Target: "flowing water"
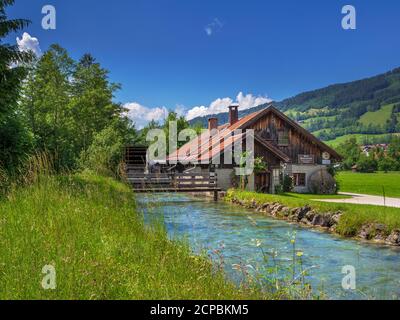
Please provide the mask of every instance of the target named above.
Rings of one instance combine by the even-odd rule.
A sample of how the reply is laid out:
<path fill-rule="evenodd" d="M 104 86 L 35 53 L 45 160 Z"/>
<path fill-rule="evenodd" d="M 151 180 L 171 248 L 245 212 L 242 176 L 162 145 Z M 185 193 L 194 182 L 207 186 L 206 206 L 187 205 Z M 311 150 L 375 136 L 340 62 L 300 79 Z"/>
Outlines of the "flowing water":
<path fill-rule="evenodd" d="M 249 265 L 256 269 L 264 264 L 261 248 L 265 251 L 277 251 L 280 263 L 290 265 L 293 258 L 293 246 L 290 241 L 292 236 L 296 232 L 296 250 L 300 250 L 305 253 L 302 258 L 304 269 L 311 268 L 306 279 L 314 288 L 324 291 L 329 298 L 338 299 L 398 299 L 400 295 L 400 252 L 398 248 L 379 246 L 341 238 L 322 232 L 301 227 L 297 225 L 267 217 L 241 207 L 222 202 L 215 202 L 180 194 L 158 194 L 154 195 L 139 195 L 137 200 L 147 222 L 153 218 L 162 218 L 171 238 L 186 238 L 193 250 L 198 253 L 206 251 L 215 258 L 215 264 L 222 260 L 211 253 L 218 248 L 223 256 L 226 273 L 232 280 L 239 281 L 239 273 L 231 267 L 235 264 Z M 354 266 L 356 273 L 356 290 L 343 290 L 342 285 L 342 280 L 346 275 L 341 272 L 344 266 Z"/>

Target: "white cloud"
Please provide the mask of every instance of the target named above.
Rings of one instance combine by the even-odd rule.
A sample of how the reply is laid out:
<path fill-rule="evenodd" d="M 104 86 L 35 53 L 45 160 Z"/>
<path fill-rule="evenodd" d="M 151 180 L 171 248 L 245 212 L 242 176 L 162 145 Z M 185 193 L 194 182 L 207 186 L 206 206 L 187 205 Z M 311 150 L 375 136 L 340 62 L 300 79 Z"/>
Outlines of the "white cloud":
<path fill-rule="evenodd" d="M 24 32 L 21 39 L 17 36 L 16 40 L 20 51 L 26 52 L 31 51 L 37 56 L 41 56 L 42 52 L 40 48 L 39 40 L 26 32 Z"/>
<path fill-rule="evenodd" d="M 178 117 L 185 116 L 186 113 L 185 108 L 183 105 L 179 104 L 180 105 L 177 105 L 174 111 L 177 115 Z"/>
<path fill-rule="evenodd" d="M 163 107 L 148 108 L 138 103 L 134 102 L 132 103 L 128 103 L 123 106 L 128 110 L 128 116 L 135 124 L 138 129 L 142 129 L 152 120 L 162 123 L 165 119 L 168 114 L 167 108 Z"/>
<path fill-rule="evenodd" d="M 191 120 L 197 117 L 201 117 L 216 114 L 227 112 L 230 105 L 235 104 L 239 104 L 239 110 L 244 110 L 273 101 L 265 96 L 254 96 L 251 94 L 244 95 L 241 91 L 237 96 L 235 100 L 229 97 L 216 99 L 208 106 L 196 106 L 186 111 L 186 108 L 182 105 L 177 105 L 174 111 L 179 116 L 185 116 L 187 120 Z M 149 122 L 153 120 L 162 124 L 167 116 L 170 110 L 163 106 L 161 107 L 147 107 L 135 102 L 124 104 L 124 106 L 127 110 L 128 117 L 133 121 L 138 129 L 144 128 Z"/>
<path fill-rule="evenodd" d="M 223 26 L 223 24 L 218 18 L 214 18 L 212 22 L 207 25 L 206 25 L 204 29 L 207 35 L 210 36 L 215 32 L 221 30 Z"/>
<path fill-rule="evenodd" d="M 235 101 L 229 97 L 225 98 L 219 98 L 212 102 L 208 107 L 204 106 L 198 106 L 194 107 L 187 111 L 186 116 L 187 120 L 191 120 L 197 117 L 201 117 L 209 115 L 217 114 L 227 112 L 229 106 L 235 103 L 239 105 L 239 110 L 244 110 L 261 105 L 267 103 L 271 102 L 272 100 L 266 96 L 253 96 L 252 94 L 248 94 L 244 95 L 241 91 L 237 96 Z"/>

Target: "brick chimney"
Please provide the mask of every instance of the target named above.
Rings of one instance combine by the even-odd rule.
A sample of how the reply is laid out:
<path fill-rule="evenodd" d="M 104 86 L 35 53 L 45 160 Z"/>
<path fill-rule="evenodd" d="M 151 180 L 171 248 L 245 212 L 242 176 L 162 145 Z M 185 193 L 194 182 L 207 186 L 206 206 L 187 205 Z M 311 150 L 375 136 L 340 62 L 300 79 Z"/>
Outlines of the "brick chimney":
<path fill-rule="evenodd" d="M 208 121 L 208 128 L 211 132 L 211 130 L 215 130 L 218 129 L 218 118 L 212 117 L 214 118 L 209 118 Z"/>
<path fill-rule="evenodd" d="M 235 124 L 239 120 L 238 111 L 238 105 L 233 105 L 229 106 L 229 124 L 230 126 Z"/>

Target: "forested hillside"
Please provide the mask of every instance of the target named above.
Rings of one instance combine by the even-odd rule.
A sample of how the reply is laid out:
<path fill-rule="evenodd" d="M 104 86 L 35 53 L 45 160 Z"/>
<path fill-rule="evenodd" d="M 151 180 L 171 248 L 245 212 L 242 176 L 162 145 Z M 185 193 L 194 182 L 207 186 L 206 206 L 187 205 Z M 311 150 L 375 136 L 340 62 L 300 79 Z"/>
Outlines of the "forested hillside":
<path fill-rule="evenodd" d="M 351 134 L 360 134 L 379 135 L 396 133 L 400 132 L 400 67 L 390 72 L 369 78 L 348 83 L 332 85 L 325 88 L 303 93 L 291 98 L 275 103 L 277 107 L 317 136 L 324 140 L 332 140 L 339 137 Z M 241 112 L 241 116 L 258 110 L 266 106 L 258 106 Z M 220 123 L 227 122 L 228 114 L 218 114 Z M 192 119 L 193 123 L 201 122 L 204 126 L 208 117 Z"/>

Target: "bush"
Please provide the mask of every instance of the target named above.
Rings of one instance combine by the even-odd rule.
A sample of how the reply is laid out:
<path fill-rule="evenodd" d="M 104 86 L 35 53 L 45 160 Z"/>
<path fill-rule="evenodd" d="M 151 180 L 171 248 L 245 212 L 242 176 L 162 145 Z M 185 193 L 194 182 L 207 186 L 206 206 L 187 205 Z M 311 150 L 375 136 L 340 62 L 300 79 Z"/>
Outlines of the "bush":
<path fill-rule="evenodd" d="M 357 166 L 358 171 L 366 173 L 371 173 L 376 171 L 378 167 L 376 160 L 371 157 L 365 156 L 367 155 L 362 154 L 356 164 Z"/>
<path fill-rule="evenodd" d="M 337 193 L 338 189 L 337 183 L 335 179 L 332 175 L 328 170 L 327 170 L 322 169 L 315 172 L 310 176 L 309 181 L 309 188 L 311 193 L 314 194 L 333 194 Z"/>
<path fill-rule="evenodd" d="M 275 188 L 275 194 L 282 194 L 284 193 L 283 188 L 284 187 L 280 184 L 278 185 L 276 185 Z"/>
<path fill-rule="evenodd" d="M 282 183 L 283 192 L 289 192 L 293 191 L 294 186 L 293 183 L 293 178 L 288 175 L 285 175 L 283 178 L 283 185 Z"/>
<path fill-rule="evenodd" d="M 379 159 L 378 164 L 378 170 L 381 171 L 387 172 L 390 171 L 396 171 L 398 168 L 396 161 L 391 158 L 387 157 L 382 157 L 384 158 Z"/>
<path fill-rule="evenodd" d="M 32 135 L 24 126 L 22 122 L 14 115 L 8 116 L 4 116 L 0 113 L 0 167 L 10 174 L 14 174 L 20 165 L 26 158 L 26 154 L 30 152 L 32 148 Z"/>
<path fill-rule="evenodd" d="M 99 174 L 110 176 L 118 176 L 119 172 L 119 167 L 123 159 L 123 152 L 125 145 L 123 136 L 118 129 L 113 124 L 95 135 L 93 143 L 87 150 L 82 152 L 80 158 L 80 167 L 83 169 L 89 169 Z"/>

